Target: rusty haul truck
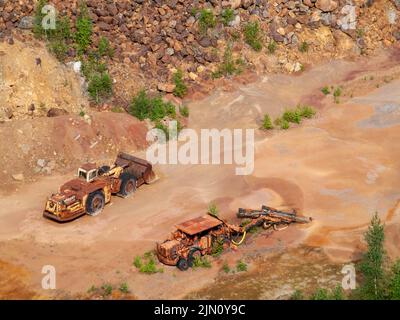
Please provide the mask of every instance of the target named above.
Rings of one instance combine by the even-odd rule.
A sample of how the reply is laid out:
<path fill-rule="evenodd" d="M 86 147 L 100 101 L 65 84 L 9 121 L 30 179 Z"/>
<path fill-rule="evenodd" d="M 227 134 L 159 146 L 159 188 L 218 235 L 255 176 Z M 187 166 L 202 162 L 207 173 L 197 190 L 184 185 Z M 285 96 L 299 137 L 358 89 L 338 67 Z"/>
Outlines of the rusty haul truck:
<path fill-rule="evenodd" d="M 96 164 L 90 163 L 81 166 L 78 170 L 78 177 L 62 185 L 58 193 L 52 195 L 46 202 L 43 216 L 52 220 L 59 222 L 68 222 L 86 214 L 91 216 L 95 216 L 102 212 L 106 204 L 110 203 L 112 195 L 116 195 L 124 198 L 132 195 L 139 186 L 152 183 L 156 178 L 151 164 L 147 161 L 125 153 L 119 153 L 113 165 L 97 167 Z"/>
<path fill-rule="evenodd" d="M 242 219 L 247 218 L 246 224 L 244 221 L 240 226 L 230 224 L 214 216 L 208 215 L 190 220 L 177 225 L 175 230 L 168 239 L 161 243 L 157 243 L 156 248 L 156 253 L 159 261 L 164 264 L 172 266 L 177 266 L 180 270 L 184 271 L 193 266 L 196 257 L 211 254 L 216 243 L 226 248 L 232 245 L 237 246 L 243 243 L 247 232 L 251 229 L 259 226 L 268 229 L 272 227 L 276 230 L 281 230 L 291 223 L 307 223 L 313 220 L 310 218 L 297 216 L 295 212 L 291 213 L 280 211 L 270 207 L 262 206 L 262 210 L 239 209 L 237 216 Z"/>

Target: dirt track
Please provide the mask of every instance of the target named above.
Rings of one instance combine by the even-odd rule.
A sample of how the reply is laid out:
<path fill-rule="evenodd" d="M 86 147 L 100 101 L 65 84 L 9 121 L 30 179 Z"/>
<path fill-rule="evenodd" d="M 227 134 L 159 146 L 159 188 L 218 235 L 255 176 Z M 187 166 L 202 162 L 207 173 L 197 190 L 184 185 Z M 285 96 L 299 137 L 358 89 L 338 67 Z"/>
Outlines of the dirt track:
<path fill-rule="evenodd" d="M 255 172 L 250 176 L 235 176 L 233 166 L 158 166 L 156 169 L 161 179 L 153 185 L 141 188 L 133 198 L 125 200 L 115 198 L 100 216 L 93 218 L 85 216 L 69 224 L 59 225 L 43 219 L 41 213 L 45 198 L 73 174 L 44 178 L 36 183 L 21 186 L 18 191 L 1 199 L 0 218 L 0 259 L 14 267 L 3 266 L 4 271 L 12 275 L 16 265 L 27 273 L 15 286 L 23 298 L 27 291 L 40 298 L 68 295 L 86 291 L 90 286 L 108 282 L 116 284 L 127 281 L 132 292 L 140 298 L 180 298 L 193 291 L 211 284 L 219 272 L 220 262 L 211 269 L 181 273 L 175 268 L 166 268 L 164 273 L 151 276 L 139 274 L 132 266 L 133 257 L 154 247 L 155 241 L 164 239 L 176 223 L 205 213 L 208 203 L 216 201 L 223 217 L 233 221 L 238 206 L 257 207 L 264 203 L 272 206 L 296 208 L 315 219 L 311 226 L 289 228 L 285 233 L 256 241 L 257 246 L 244 247 L 236 253 L 229 253 L 226 259 L 236 259 L 254 249 L 279 243 L 285 247 L 295 247 L 299 245 L 320 246 L 333 261 L 343 263 L 358 257 L 362 245 L 361 236 L 373 213 L 377 211 L 386 223 L 388 248 L 392 257 L 400 257 L 400 250 L 396 244 L 400 234 L 400 194 L 400 151 L 398 139 L 400 132 L 400 89 L 398 54 L 387 53 L 370 60 L 363 59 L 355 62 L 335 61 L 312 69 L 298 76 L 273 76 L 261 78 L 253 84 L 238 87 L 231 92 L 216 92 L 206 99 L 191 104 L 190 124 L 194 128 L 258 128 L 265 111 L 274 118 L 286 107 L 292 107 L 300 103 L 310 103 L 317 107 L 319 116 L 287 131 L 257 132 Z M 57 270 L 57 291 L 48 293 L 40 289 L 42 265 L 54 265 Z M 332 96 L 324 97 L 319 89 L 326 85 L 342 85 L 347 96 L 341 97 L 341 104 L 334 104 Z M 7 294 L 6 289 L 0 289 L 0 297 Z"/>

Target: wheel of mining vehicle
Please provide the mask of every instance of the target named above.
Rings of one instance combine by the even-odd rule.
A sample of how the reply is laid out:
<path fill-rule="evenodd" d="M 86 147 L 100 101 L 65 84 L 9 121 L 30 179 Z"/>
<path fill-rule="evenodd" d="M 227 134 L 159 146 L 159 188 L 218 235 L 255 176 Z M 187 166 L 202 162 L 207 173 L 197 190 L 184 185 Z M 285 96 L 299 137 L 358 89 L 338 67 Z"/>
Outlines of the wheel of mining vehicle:
<path fill-rule="evenodd" d="M 184 271 L 188 270 L 189 267 L 188 262 L 186 259 L 182 258 L 180 258 L 177 263 L 177 266 L 179 270 Z"/>
<path fill-rule="evenodd" d="M 192 249 L 191 249 L 188 255 L 188 259 L 187 261 L 188 263 L 188 267 L 193 267 L 194 262 L 196 258 L 200 258 L 202 254 L 200 248 L 194 248 Z"/>
<path fill-rule="evenodd" d="M 101 213 L 104 208 L 105 204 L 105 199 L 103 193 L 99 191 L 92 193 L 88 196 L 86 204 L 86 210 L 87 214 L 92 216 L 96 216 L 100 213 Z"/>
<path fill-rule="evenodd" d="M 119 194 L 120 195 L 123 197 L 127 197 L 131 195 L 135 192 L 136 188 L 136 181 L 135 177 L 131 174 L 127 172 L 122 173 L 122 174 L 120 178 L 121 180 L 121 184 Z"/>

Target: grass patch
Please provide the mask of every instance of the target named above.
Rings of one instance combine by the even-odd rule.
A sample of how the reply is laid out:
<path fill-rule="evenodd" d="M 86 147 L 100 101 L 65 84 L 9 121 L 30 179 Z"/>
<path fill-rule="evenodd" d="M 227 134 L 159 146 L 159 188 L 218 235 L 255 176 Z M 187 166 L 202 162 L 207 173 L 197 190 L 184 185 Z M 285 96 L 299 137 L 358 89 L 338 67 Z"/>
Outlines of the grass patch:
<path fill-rule="evenodd" d="M 101 288 L 103 290 L 104 296 L 108 296 L 111 295 L 111 294 L 113 290 L 113 288 L 111 284 L 103 284 Z"/>
<path fill-rule="evenodd" d="M 243 60 L 239 59 L 235 60 L 233 59 L 232 48 L 231 44 L 228 44 L 225 50 L 222 63 L 219 66 L 217 70 L 212 75 L 213 78 L 220 78 L 224 76 L 230 76 L 239 74 L 243 71 L 242 66 L 245 64 Z"/>
<path fill-rule="evenodd" d="M 274 125 L 280 127 L 280 129 L 285 130 L 289 129 L 290 126 L 288 121 L 280 117 L 278 118 L 276 118 L 274 122 Z"/>
<path fill-rule="evenodd" d="M 175 90 L 174 88 L 173 94 L 178 97 L 183 98 L 187 93 L 188 89 L 183 79 L 183 74 L 181 70 L 176 70 L 178 71 L 174 74 L 173 79 L 175 86 Z"/>
<path fill-rule="evenodd" d="M 119 288 L 119 291 L 125 294 L 131 293 L 130 292 L 130 291 L 127 283 L 125 282 L 126 283 L 122 283 Z"/>
<path fill-rule="evenodd" d="M 79 7 L 79 14 L 76 21 L 76 32 L 74 36 L 78 51 L 81 54 L 85 53 L 87 49 L 88 49 L 92 42 L 91 37 L 92 37 L 93 27 L 92 21 L 90 18 L 88 9 L 86 3 L 83 1 L 81 1 Z"/>
<path fill-rule="evenodd" d="M 190 113 L 189 109 L 185 104 L 184 106 L 180 106 L 179 109 L 179 113 L 180 111 L 181 116 L 188 118 Z"/>
<path fill-rule="evenodd" d="M 265 113 L 263 121 L 262 128 L 266 130 L 272 130 L 274 127 L 272 123 L 272 121 L 269 115 Z"/>
<path fill-rule="evenodd" d="M 211 268 L 211 263 L 206 256 L 200 256 L 202 257 L 196 256 L 193 262 L 193 267 L 194 269 L 199 268 Z"/>
<path fill-rule="evenodd" d="M 221 15 L 221 19 L 224 25 L 226 26 L 230 25 L 228 24 L 233 21 L 235 17 L 234 12 L 235 11 L 231 8 L 226 8 L 228 9 L 224 9 Z"/>
<path fill-rule="evenodd" d="M 236 271 L 239 272 L 246 272 L 248 267 L 246 263 L 242 260 L 239 260 L 237 263 L 236 267 Z"/>
<path fill-rule="evenodd" d="M 138 269 L 140 273 L 150 274 L 161 273 L 164 271 L 163 268 L 158 268 L 156 262 L 155 257 L 153 252 L 148 252 L 143 255 L 143 257 L 137 256 L 134 259 L 133 265 Z"/>
<path fill-rule="evenodd" d="M 329 95 L 331 93 L 329 88 L 330 87 L 326 86 L 322 88 L 321 91 L 324 95 Z"/>
<path fill-rule="evenodd" d="M 259 24 L 256 20 L 255 22 L 251 22 L 247 23 L 244 27 L 244 34 L 245 42 L 249 45 L 256 51 L 260 51 L 262 50 L 262 46 L 260 28 Z"/>
<path fill-rule="evenodd" d="M 200 11 L 199 22 L 199 26 L 200 30 L 202 33 L 206 33 L 208 29 L 213 28 L 216 26 L 216 19 L 212 10 L 208 9 L 201 9 Z"/>
<path fill-rule="evenodd" d="M 269 43 L 267 48 L 269 53 L 272 54 L 274 54 L 277 48 L 277 43 L 273 40 L 272 39 L 270 43 Z"/>
<path fill-rule="evenodd" d="M 225 262 L 222 267 L 222 269 L 225 273 L 229 274 L 227 273 L 230 273 L 231 270 L 228 263 L 226 262 Z"/>
<path fill-rule="evenodd" d="M 123 113 L 125 112 L 124 108 L 116 106 L 115 106 L 111 108 L 111 112 L 116 113 Z"/>
<path fill-rule="evenodd" d="M 309 44 L 305 41 L 303 41 L 299 46 L 299 51 L 303 53 L 305 53 L 309 51 Z"/>
<path fill-rule="evenodd" d="M 107 57 L 112 58 L 114 55 L 114 49 L 112 48 L 108 39 L 104 37 L 101 37 L 98 44 L 98 52 L 101 57 Z"/>
<path fill-rule="evenodd" d="M 224 249 L 224 239 L 220 239 L 222 238 L 218 239 L 212 244 L 212 248 L 211 252 L 212 256 L 217 257 L 218 257 L 223 253 Z"/>

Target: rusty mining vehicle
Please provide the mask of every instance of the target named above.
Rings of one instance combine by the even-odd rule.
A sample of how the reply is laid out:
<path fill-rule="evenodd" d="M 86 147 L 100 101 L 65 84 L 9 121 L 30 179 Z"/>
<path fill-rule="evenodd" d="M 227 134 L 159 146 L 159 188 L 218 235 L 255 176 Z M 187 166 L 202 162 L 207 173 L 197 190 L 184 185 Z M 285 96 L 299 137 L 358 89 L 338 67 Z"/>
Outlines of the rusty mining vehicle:
<path fill-rule="evenodd" d="M 211 254 L 215 244 L 219 242 L 225 249 L 231 245 L 237 246 L 243 243 L 245 239 L 247 231 L 257 226 L 261 226 L 265 229 L 272 227 L 276 230 L 281 230 L 286 226 L 292 223 L 307 223 L 312 221 L 312 218 L 302 217 L 298 217 L 295 212 L 289 213 L 277 210 L 263 205 L 261 210 L 239 209 L 237 216 L 240 218 L 250 219 L 239 226 L 230 224 L 214 216 L 208 215 L 187 221 L 176 226 L 176 231 L 173 232 L 168 239 L 161 244 L 157 243 L 156 250 L 157 256 L 160 262 L 167 265 L 176 266 L 181 270 L 184 271 L 193 266 L 194 260 L 200 256 Z"/>
<path fill-rule="evenodd" d="M 156 178 L 152 168 L 152 164 L 145 160 L 130 155 L 125 153 L 119 153 L 114 163 L 111 167 L 107 166 L 98 167 L 92 163 L 86 164 L 78 169 L 78 178 L 72 180 L 66 183 L 60 188 L 59 193 L 53 195 L 47 200 L 43 216 L 50 219 L 60 222 L 65 222 L 73 220 L 85 214 L 96 216 L 103 210 L 105 205 L 111 202 L 111 195 L 117 195 L 124 198 L 132 195 L 139 186 L 152 183 Z"/>

